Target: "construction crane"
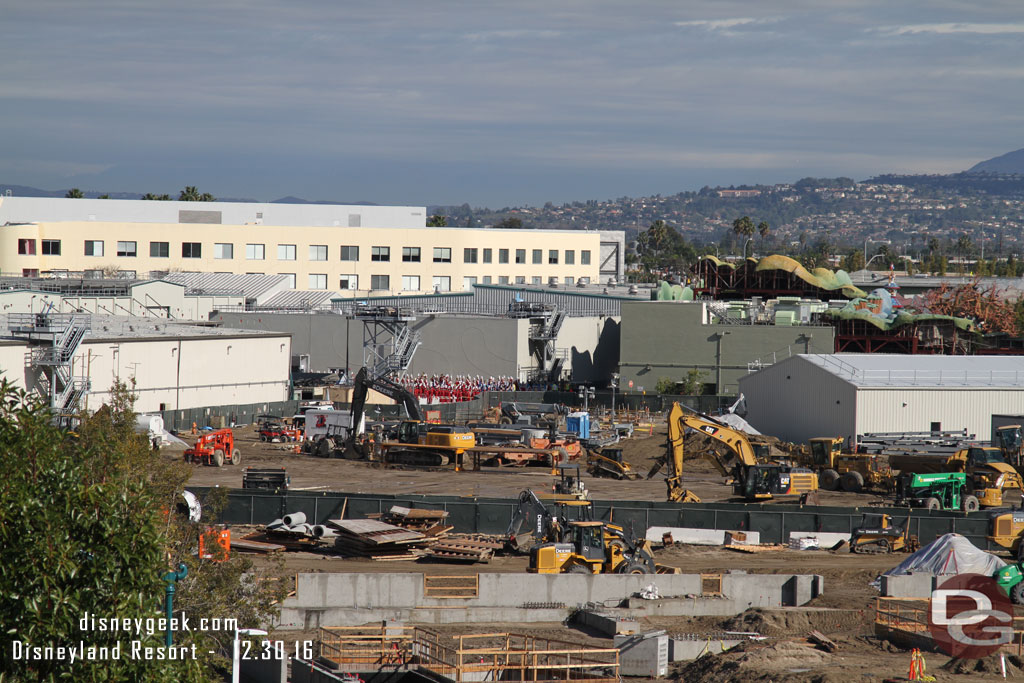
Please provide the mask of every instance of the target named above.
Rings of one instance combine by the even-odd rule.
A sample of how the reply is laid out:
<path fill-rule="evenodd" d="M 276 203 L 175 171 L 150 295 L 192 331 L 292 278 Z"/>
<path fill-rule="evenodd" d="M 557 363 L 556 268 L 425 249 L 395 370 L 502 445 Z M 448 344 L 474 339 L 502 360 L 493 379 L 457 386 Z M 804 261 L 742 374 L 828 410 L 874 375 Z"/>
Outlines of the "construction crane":
<path fill-rule="evenodd" d="M 672 502 L 700 502 L 700 497 L 682 486 L 682 473 L 684 457 L 684 437 L 687 428 L 697 431 L 724 445 L 729 453 L 724 456 L 714 449 L 703 451 L 702 456 L 711 461 L 722 475 L 732 478 L 734 493 L 748 500 L 769 499 L 776 495 L 798 495 L 818 490 L 818 478 L 810 469 L 769 462 L 759 462 L 758 452 L 744 433 L 708 416 L 685 408 L 677 402 L 673 404 L 668 417 L 667 452 L 664 461 L 670 465 L 666 479 L 668 500 Z M 661 465 L 656 465 L 648 475 L 649 479 L 659 471 Z M 766 447 L 762 447 L 761 458 L 766 456 Z"/>

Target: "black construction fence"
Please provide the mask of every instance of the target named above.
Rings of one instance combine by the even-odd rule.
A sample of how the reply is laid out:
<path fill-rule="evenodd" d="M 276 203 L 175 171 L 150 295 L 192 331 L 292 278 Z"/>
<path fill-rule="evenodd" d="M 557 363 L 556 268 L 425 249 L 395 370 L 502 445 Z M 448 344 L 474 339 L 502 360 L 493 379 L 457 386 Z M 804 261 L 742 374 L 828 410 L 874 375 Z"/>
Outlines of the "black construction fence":
<path fill-rule="evenodd" d="M 961 513 L 900 508 L 808 506 L 782 504 L 704 503 L 683 505 L 662 501 L 593 501 L 596 518 L 629 528 L 637 535 L 642 535 L 652 526 L 680 527 L 759 532 L 761 543 L 787 543 L 792 531 L 850 533 L 860 525 L 864 513 L 889 513 L 899 525 L 910 515 L 910 533 L 917 536 L 923 545 L 946 533 L 956 533 L 966 537 L 981 549 L 997 549 L 986 542 L 990 512 Z M 209 521 L 230 524 L 266 524 L 294 512 L 304 512 L 310 524 L 338 518 L 357 519 L 372 513 L 386 512 L 395 505 L 413 508 L 446 510 L 456 532 L 504 534 L 518 505 L 515 499 L 422 495 L 395 495 L 330 492 L 290 491 L 286 493 L 233 489 L 228 492 L 228 502 L 218 519 Z M 209 488 L 189 487 L 203 501 Z"/>
<path fill-rule="evenodd" d="M 290 417 L 298 412 L 299 400 L 228 405 L 160 411 L 166 429 L 172 431 L 189 431 L 194 422 L 198 428 L 208 427 L 220 428 L 254 423 L 258 415 L 273 415 L 281 417 Z"/>

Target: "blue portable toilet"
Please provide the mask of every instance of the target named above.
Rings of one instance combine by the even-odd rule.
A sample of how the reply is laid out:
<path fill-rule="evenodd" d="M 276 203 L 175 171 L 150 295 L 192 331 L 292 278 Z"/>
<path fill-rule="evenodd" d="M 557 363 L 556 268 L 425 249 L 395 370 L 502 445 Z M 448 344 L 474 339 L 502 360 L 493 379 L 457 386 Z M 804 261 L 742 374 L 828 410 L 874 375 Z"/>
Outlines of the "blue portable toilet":
<path fill-rule="evenodd" d="M 590 439 L 590 415 L 586 412 L 575 412 L 569 414 L 566 419 L 566 423 L 567 431 L 576 435 L 581 439 Z"/>

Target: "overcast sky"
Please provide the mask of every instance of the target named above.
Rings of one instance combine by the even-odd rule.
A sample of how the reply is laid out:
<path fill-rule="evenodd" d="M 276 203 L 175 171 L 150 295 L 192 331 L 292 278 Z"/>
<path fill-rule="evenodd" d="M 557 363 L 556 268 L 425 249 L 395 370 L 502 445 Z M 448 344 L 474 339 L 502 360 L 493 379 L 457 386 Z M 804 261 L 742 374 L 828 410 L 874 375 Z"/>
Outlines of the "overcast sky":
<path fill-rule="evenodd" d="M 0 182 L 58 189 L 176 193 L 187 183 L 220 197 L 325 199 L 414 205 L 460 203 L 497 207 L 680 192 L 705 185 L 788 182 L 807 176 L 868 177 L 882 172 L 954 172 L 1024 145 L 1024 1 L 909 0 L 624 1 L 580 0 L 509 1 L 185 0 L 158 3 L 148 0 L 8 2 L 0 14 Z"/>

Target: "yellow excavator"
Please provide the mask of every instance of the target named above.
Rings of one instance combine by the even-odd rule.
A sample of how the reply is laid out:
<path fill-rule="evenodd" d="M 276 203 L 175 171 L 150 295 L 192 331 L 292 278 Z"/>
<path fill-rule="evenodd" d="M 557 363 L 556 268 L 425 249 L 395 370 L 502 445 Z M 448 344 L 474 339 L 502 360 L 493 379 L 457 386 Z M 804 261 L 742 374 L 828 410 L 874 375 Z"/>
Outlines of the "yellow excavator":
<path fill-rule="evenodd" d="M 684 457 L 684 436 L 687 428 L 693 429 L 726 446 L 729 454 L 724 456 L 712 449 L 703 452 L 702 456 L 710 460 L 723 475 L 732 479 L 734 493 L 748 500 L 770 499 L 780 495 L 800 495 L 818 490 L 818 477 L 811 469 L 760 461 L 758 452 L 745 434 L 716 419 L 673 403 L 668 418 L 667 452 L 664 462 L 670 464 L 666 479 L 667 499 L 671 502 L 700 502 L 700 497 L 682 486 L 682 473 Z M 648 474 L 649 479 L 660 470 L 660 464 L 654 466 Z M 761 447 L 761 458 L 767 458 L 766 447 Z"/>

